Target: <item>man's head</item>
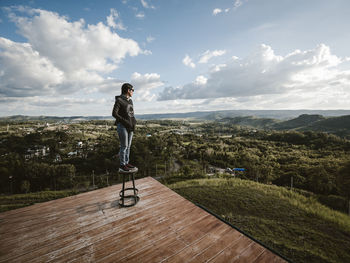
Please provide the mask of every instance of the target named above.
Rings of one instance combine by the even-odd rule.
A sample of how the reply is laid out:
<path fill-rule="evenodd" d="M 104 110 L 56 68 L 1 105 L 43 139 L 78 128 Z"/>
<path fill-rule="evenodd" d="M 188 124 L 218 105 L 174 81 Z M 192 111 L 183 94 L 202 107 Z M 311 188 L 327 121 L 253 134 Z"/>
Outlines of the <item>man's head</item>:
<path fill-rule="evenodd" d="M 124 83 L 121 88 L 121 90 L 122 94 L 127 96 L 130 97 L 132 96 L 134 90 L 132 85 L 128 83 Z"/>

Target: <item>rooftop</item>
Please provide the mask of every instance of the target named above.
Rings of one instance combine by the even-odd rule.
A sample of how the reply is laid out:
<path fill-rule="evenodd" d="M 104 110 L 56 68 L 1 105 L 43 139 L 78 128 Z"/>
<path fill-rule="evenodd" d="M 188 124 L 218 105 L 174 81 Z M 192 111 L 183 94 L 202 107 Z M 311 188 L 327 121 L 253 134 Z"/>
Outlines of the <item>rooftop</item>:
<path fill-rule="evenodd" d="M 270 251 L 204 210 L 174 192 L 151 177 L 136 180 L 136 186 L 139 190 L 140 201 L 134 207 L 122 208 L 118 207 L 119 192 L 121 188 L 121 184 L 65 198 L 55 200 L 5 212 L 0 214 L 0 262 L 207 262 L 285 262 L 282 258 Z"/>

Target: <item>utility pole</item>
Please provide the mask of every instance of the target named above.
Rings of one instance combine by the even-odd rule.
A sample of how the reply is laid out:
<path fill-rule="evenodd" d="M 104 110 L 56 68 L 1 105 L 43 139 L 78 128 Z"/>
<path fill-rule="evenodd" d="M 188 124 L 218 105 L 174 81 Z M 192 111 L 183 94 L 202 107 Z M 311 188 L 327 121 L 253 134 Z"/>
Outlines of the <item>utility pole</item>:
<path fill-rule="evenodd" d="M 13 175 L 9 176 L 10 182 L 10 187 L 11 195 L 13 193 L 12 190 L 12 180 L 13 176 L 11 176 Z"/>

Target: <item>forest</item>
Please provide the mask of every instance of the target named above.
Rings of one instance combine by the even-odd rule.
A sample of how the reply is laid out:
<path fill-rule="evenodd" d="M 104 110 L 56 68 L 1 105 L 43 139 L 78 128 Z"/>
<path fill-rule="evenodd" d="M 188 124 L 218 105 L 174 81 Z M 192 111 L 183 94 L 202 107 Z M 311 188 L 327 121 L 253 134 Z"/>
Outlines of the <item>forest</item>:
<path fill-rule="evenodd" d="M 138 177 L 152 176 L 167 184 L 196 178 L 233 177 L 231 172 L 217 172 L 221 169 L 240 167 L 246 169 L 234 176 L 262 183 L 287 187 L 308 195 L 312 193 L 323 203 L 340 211 L 347 212 L 349 203 L 350 191 L 350 141 L 337 135 L 316 131 L 272 130 L 243 127 L 229 122 L 152 120 L 153 121 L 139 121 L 131 149 L 131 162 L 139 168 Z M 98 120 L 67 124 L 61 123 L 20 122 L 0 123 L 0 190 L 3 195 L 44 191 L 72 190 L 78 192 L 89 190 L 120 182 L 117 171 L 119 166 L 118 157 L 119 144 L 113 121 Z"/>

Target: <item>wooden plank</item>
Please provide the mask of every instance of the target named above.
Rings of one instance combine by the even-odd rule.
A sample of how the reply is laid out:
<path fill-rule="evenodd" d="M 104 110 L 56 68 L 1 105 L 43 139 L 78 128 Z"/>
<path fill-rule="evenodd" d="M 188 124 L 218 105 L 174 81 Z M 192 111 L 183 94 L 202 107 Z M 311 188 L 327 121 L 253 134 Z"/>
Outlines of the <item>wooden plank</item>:
<path fill-rule="evenodd" d="M 246 249 L 253 244 L 253 241 L 244 236 L 238 240 L 240 241 L 238 242 L 234 242 L 234 244 L 230 246 L 227 247 L 218 254 L 208 261 L 209 262 L 216 262 L 216 263 L 220 262 L 224 263 L 231 262 L 233 258 L 234 258 L 238 255 L 239 255 Z"/>
<path fill-rule="evenodd" d="M 185 262 L 190 260 L 205 250 L 215 242 L 217 241 L 218 237 L 222 235 L 229 227 L 225 224 L 220 224 L 219 226 L 206 234 L 201 238 L 192 243 L 187 245 L 184 249 L 180 250 L 176 253 L 165 259 L 163 262 L 180 263 Z"/>
<path fill-rule="evenodd" d="M 6 222 L 13 224 L 17 222 L 23 222 L 24 218 L 26 220 L 33 218 L 38 218 L 37 215 L 39 214 L 44 215 L 39 218 L 45 218 L 45 215 L 48 214 L 48 216 L 52 215 L 54 210 L 57 213 L 69 213 L 75 210 L 77 201 L 82 202 L 86 205 L 93 204 L 99 201 L 109 200 L 114 197 L 119 199 L 119 192 L 122 186 L 118 185 L 104 188 L 96 191 L 100 191 L 98 195 L 94 191 L 60 199 L 49 201 L 44 203 L 36 204 L 32 206 L 21 208 L 14 210 L 5 212 L 0 214 L 0 219 L 2 220 L 2 224 L 0 229 L 4 226 L 6 226 Z M 140 188 L 140 196 L 142 196 L 142 192 L 144 192 L 148 189 L 152 189 L 156 188 L 154 183 L 151 184 L 143 181 L 143 184 L 137 184 L 137 187 Z M 9 214 L 13 211 L 17 212 L 14 214 Z"/>
<path fill-rule="evenodd" d="M 53 225 L 47 225 L 47 229 L 44 226 L 40 228 L 36 229 L 32 229 L 31 232 L 36 232 L 36 230 L 38 230 L 37 235 L 44 234 L 48 232 L 46 231 Z M 61 226 L 63 227 L 67 227 L 66 226 L 72 223 L 72 221 L 66 220 L 67 222 L 62 221 L 65 223 Z M 96 211 L 98 217 L 102 217 L 101 213 L 100 215 L 98 210 L 98 208 Z M 93 216 L 90 214 L 89 214 L 86 219 L 86 220 L 91 219 L 89 218 Z M 108 211 L 106 209 L 103 213 L 105 214 Z M 94 220 L 101 220 L 101 218 L 98 218 Z M 57 221 L 57 227 L 60 226 Z M 78 225 L 81 226 L 81 224 Z M 112 208 L 111 210 L 113 210 Z M 103 215 L 105 216 L 107 215 Z M 109 214 L 108 216 L 110 216 Z M 84 215 L 83 217 L 85 217 Z M 13 232 L 12 234 L 14 234 Z M 7 239 L 6 241 L 8 241 Z"/>
<path fill-rule="evenodd" d="M 147 247 L 147 248 L 131 255 L 123 258 L 124 262 L 140 262 L 140 258 L 144 262 L 161 262 L 165 258 L 175 253 L 186 246 L 185 242 L 177 238 L 176 235 L 170 235 L 156 241 L 152 243 L 152 245 Z"/>
<path fill-rule="evenodd" d="M 92 204 L 88 206 L 84 205 L 84 200 L 75 203 L 75 209 L 68 215 L 63 217 L 58 220 L 54 221 L 54 225 L 57 227 L 61 227 L 61 222 L 63 226 L 71 223 L 71 220 L 80 219 L 79 221 L 86 222 L 84 219 L 85 215 L 87 220 L 91 217 L 91 213 L 106 213 L 110 210 L 114 210 L 117 204 L 117 198 L 113 198 L 107 202 L 105 200 L 103 204 L 109 203 L 111 206 L 106 207 L 98 203 Z M 16 224 L 14 224 L 6 227 L 7 235 L 13 238 L 16 233 L 20 235 L 27 232 L 27 229 L 18 228 Z M 38 231 L 38 236 L 45 232 L 46 234 L 48 229 L 44 227 L 50 228 L 53 224 L 48 224 L 44 225 L 42 224 L 33 224 L 32 228 L 28 228 L 31 232 L 35 232 L 37 230 L 41 231 L 42 233 L 39 232 Z M 152 197 L 145 195 L 141 197 L 144 203 L 147 200 Z M 7 243 L 10 240 L 6 240 L 6 234 L 1 235 Z M 164 189 L 161 193 L 168 194 Z M 39 221 L 41 220 L 37 217 L 33 219 Z M 77 207 L 78 204 L 83 202 L 83 205 L 80 205 Z M 8 231 L 8 229 L 16 229 L 12 231 Z M 159 194 L 159 190 L 157 193 Z M 55 211 L 52 212 L 55 213 Z M 37 225 L 37 229 L 36 228 Z"/>
<path fill-rule="evenodd" d="M 22 235 L 29 232 L 36 233 L 37 237 L 48 232 L 54 224 L 56 228 L 59 228 L 69 226 L 72 222 L 77 223 L 82 223 L 87 224 L 91 218 L 96 217 L 100 217 L 113 216 L 117 207 L 116 206 L 117 200 L 114 198 L 108 202 L 100 203 L 96 203 L 90 206 L 91 207 L 78 206 L 75 211 L 70 214 L 55 221 L 52 221 L 40 224 L 33 224 L 32 228 L 29 227 L 25 229 L 17 229 L 15 224 L 12 228 L 8 227 L 5 229 L 16 229 L 13 231 L 8 231 L 7 235 L 1 235 L 6 242 L 10 242 L 10 239 L 17 238 L 16 235 Z M 142 199 L 143 203 L 146 204 L 148 199 L 152 197 L 147 196 L 143 196 Z M 168 196 L 168 193 L 164 191 L 160 193 L 165 195 L 163 196 Z M 9 240 L 5 239 L 9 236 Z M 32 234 L 31 238 L 35 237 Z M 82 224 L 79 224 L 80 227 Z"/>
<path fill-rule="evenodd" d="M 257 243 L 254 243 L 246 249 L 243 253 L 238 255 L 231 261 L 229 262 L 235 262 L 250 263 L 256 260 L 265 250 L 265 248 L 261 246 L 261 245 Z"/>
<path fill-rule="evenodd" d="M 262 253 L 260 254 L 258 258 L 257 258 L 252 262 L 261 263 L 269 263 L 286 262 L 283 259 L 269 251 L 270 250 L 266 250 Z"/>
<path fill-rule="evenodd" d="M 142 246 L 144 244 L 143 240 L 147 234 L 151 234 L 141 230 L 142 225 L 150 232 L 155 234 L 159 233 L 154 231 L 148 226 L 153 223 L 156 222 L 158 215 L 153 213 L 153 217 L 149 216 L 144 217 L 135 222 L 131 222 L 124 226 L 117 227 L 115 231 L 110 232 L 111 235 L 107 235 L 107 232 L 103 233 L 99 235 L 95 235 L 91 234 L 90 239 L 91 244 L 87 245 L 81 243 L 74 247 L 70 246 L 70 252 L 66 253 L 61 250 L 59 251 L 60 257 L 57 258 L 58 260 L 67 261 L 75 258 L 77 254 L 81 254 L 81 251 L 85 251 L 83 254 L 89 253 L 89 251 L 94 251 L 94 255 L 91 255 L 91 258 L 99 258 L 113 252 L 116 246 L 120 247 L 120 244 L 125 244 L 125 246 L 138 244 L 133 241 L 139 241 Z M 155 226 L 159 232 L 163 231 L 166 226 L 167 222 L 163 222 L 164 228 L 159 224 L 155 224 Z M 89 247 L 93 246 L 93 250 Z M 121 256 L 120 252 L 118 255 Z"/>
<path fill-rule="evenodd" d="M 102 253 L 104 257 L 101 257 L 101 261 L 96 262 L 115 262 L 116 258 L 123 259 L 141 251 L 146 250 L 150 247 L 155 249 L 153 244 L 159 240 L 162 240 L 163 238 L 167 238 L 183 228 L 190 227 L 191 223 L 194 224 L 203 219 L 203 217 L 199 217 L 190 210 L 184 215 L 180 214 L 175 214 L 167 220 L 163 221 L 162 223 L 154 226 L 147 226 L 143 228 L 141 232 L 135 234 L 135 236 L 130 239 L 121 236 L 120 244 L 125 244 L 126 241 L 128 245 L 124 246 L 119 250 L 111 251 L 103 250 L 103 248 L 98 250 Z M 183 224 L 179 224 L 176 228 L 172 228 L 168 227 L 174 222 L 177 222 L 182 220 Z"/>
<path fill-rule="evenodd" d="M 240 240 L 243 236 L 242 234 L 235 230 L 231 228 L 229 228 L 223 233 L 221 237 L 218 238 L 216 242 L 212 243 L 208 248 L 202 251 L 190 260 L 188 261 L 191 262 L 206 262 L 210 259 L 213 258 L 220 253 L 227 247 L 237 242 L 240 242 Z"/>
<path fill-rule="evenodd" d="M 68 210 L 75 208 L 75 203 L 79 200 L 84 200 L 85 204 L 94 203 L 102 197 L 106 195 L 114 195 L 119 198 L 119 192 L 122 188 L 120 184 L 104 188 L 64 198 L 53 200 L 43 203 L 39 203 L 34 205 L 0 213 L 0 217 L 2 220 L 11 219 L 11 222 L 15 222 L 19 216 L 22 217 L 29 215 L 34 217 L 41 213 L 44 214 L 48 212 L 52 212 L 54 209 L 58 212 L 64 212 L 68 207 Z M 136 186 L 140 191 L 140 195 L 147 189 L 153 189 L 160 183 L 148 180 L 144 178 L 136 181 Z M 95 193 L 98 192 L 98 195 Z"/>
<path fill-rule="evenodd" d="M 115 221 L 107 222 L 100 227 L 96 229 L 94 223 L 89 225 L 94 228 L 82 232 L 82 229 L 78 229 L 76 233 L 69 228 L 65 231 L 66 234 L 63 238 L 61 234 L 55 238 L 51 238 L 50 242 L 46 244 L 47 240 L 42 240 L 39 244 L 38 240 L 35 240 L 35 243 L 31 244 L 33 250 L 30 257 L 36 257 L 42 253 L 47 253 L 52 250 L 68 244 L 75 245 L 84 242 L 84 237 L 92 235 L 96 235 L 100 232 L 106 233 L 106 228 L 113 228 L 114 225 L 107 225 L 116 221 L 119 225 L 123 225 L 123 223 L 129 224 L 133 219 L 129 217 L 134 217 L 141 218 L 145 212 L 145 210 L 140 211 L 136 210 L 138 214 L 134 215 L 132 214 L 128 217 L 122 218 L 111 218 Z M 172 201 L 168 199 L 168 202 L 164 205 L 166 206 Z M 28 247 L 20 247 L 25 250 L 28 250 Z M 152 207 L 147 207 L 148 210 L 153 210 Z M 31 258 L 21 258 L 28 261 Z M 167 198 L 162 198 L 163 201 L 167 201 Z M 128 211 L 133 210 L 133 208 L 126 210 Z M 172 195 L 167 194 L 168 197 L 171 197 Z M 34 251 L 36 247 L 38 251 Z M 14 252 L 18 254 L 18 250 Z M 121 210 L 125 211 L 124 209 L 117 210 L 121 211 Z M 101 222 L 104 223 L 103 219 Z M 115 231 L 115 229 L 112 230 Z"/>
<path fill-rule="evenodd" d="M 246 237 L 226 224 L 172 191 L 152 178 L 148 177 L 136 180 L 136 186 L 139 190 L 140 200 L 137 205 L 127 208 L 121 208 L 117 205 L 121 184 L 69 197 L 14 210 L 0 214 L 0 262 L 131 262 L 206 262 L 231 262 L 226 260 L 237 260 L 241 262 L 284 262 L 281 258 Z"/>

